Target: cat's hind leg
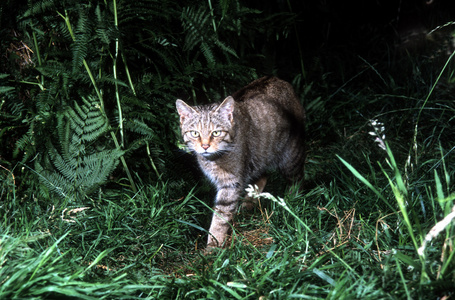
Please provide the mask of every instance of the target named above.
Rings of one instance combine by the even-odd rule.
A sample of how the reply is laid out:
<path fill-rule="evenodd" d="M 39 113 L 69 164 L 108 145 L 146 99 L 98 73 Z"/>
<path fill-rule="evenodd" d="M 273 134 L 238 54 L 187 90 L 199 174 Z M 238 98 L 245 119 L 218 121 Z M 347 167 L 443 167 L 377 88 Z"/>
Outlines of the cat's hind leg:
<path fill-rule="evenodd" d="M 306 153 L 303 141 L 299 139 L 288 145 L 283 152 L 281 158 L 279 165 L 279 169 L 282 175 L 291 182 L 295 183 L 297 185 L 303 183 L 304 177 L 304 169 L 306 157 Z"/>

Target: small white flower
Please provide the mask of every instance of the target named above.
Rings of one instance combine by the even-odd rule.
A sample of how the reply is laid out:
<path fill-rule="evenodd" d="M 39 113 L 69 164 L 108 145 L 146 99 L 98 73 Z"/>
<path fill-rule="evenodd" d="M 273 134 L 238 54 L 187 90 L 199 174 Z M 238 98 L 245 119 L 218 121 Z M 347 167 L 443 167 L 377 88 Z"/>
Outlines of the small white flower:
<path fill-rule="evenodd" d="M 378 121 L 379 120 L 370 120 L 370 123 L 374 130 L 375 131 L 368 132 L 369 135 L 376 137 L 375 140 L 375 141 L 381 149 L 386 150 L 385 141 L 386 135 L 385 137 L 384 130 L 385 132 L 385 127 L 383 123 Z"/>

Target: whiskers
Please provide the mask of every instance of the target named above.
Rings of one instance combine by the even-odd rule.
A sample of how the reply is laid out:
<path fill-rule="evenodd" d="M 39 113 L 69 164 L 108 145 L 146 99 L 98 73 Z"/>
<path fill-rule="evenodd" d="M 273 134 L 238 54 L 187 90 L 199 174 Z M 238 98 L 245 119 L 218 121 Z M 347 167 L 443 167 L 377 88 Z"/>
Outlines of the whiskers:
<path fill-rule="evenodd" d="M 219 150 L 213 154 L 216 154 L 218 158 L 219 157 L 220 157 L 232 151 L 230 150 L 232 149 L 224 149 L 223 150 Z"/>
<path fill-rule="evenodd" d="M 233 151 L 236 145 L 235 143 L 226 143 L 224 149 L 218 151 L 227 152 Z"/>

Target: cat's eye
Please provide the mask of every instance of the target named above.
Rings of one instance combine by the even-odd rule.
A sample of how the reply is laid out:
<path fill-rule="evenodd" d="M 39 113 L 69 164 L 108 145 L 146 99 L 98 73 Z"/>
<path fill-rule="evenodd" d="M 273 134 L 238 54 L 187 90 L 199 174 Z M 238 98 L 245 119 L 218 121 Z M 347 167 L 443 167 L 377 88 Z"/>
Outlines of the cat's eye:
<path fill-rule="evenodd" d="M 199 132 L 197 131 L 190 131 L 190 135 L 193 137 L 199 137 Z"/>
<path fill-rule="evenodd" d="M 216 131 L 213 131 L 212 134 L 213 137 L 217 137 L 220 136 L 222 131 L 218 131 L 220 130 Z"/>

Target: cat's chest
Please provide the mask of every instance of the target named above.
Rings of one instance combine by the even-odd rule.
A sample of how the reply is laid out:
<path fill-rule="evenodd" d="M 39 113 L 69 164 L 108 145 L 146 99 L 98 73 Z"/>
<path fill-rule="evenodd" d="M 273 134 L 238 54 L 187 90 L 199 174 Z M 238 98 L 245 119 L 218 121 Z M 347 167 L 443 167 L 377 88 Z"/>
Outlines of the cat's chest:
<path fill-rule="evenodd" d="M 202 170 L 211 182 L 218 186 L 221 186 L 230 183 L 234 181 L 241 181 L 242 173 L 242 166 L 238 160 L 234 159 L 234 157 L 226 157 L 225 159 L 221 159 L 213 161 L 207 160 L 203 158 L 199 158 L 199 164 Z"/>

